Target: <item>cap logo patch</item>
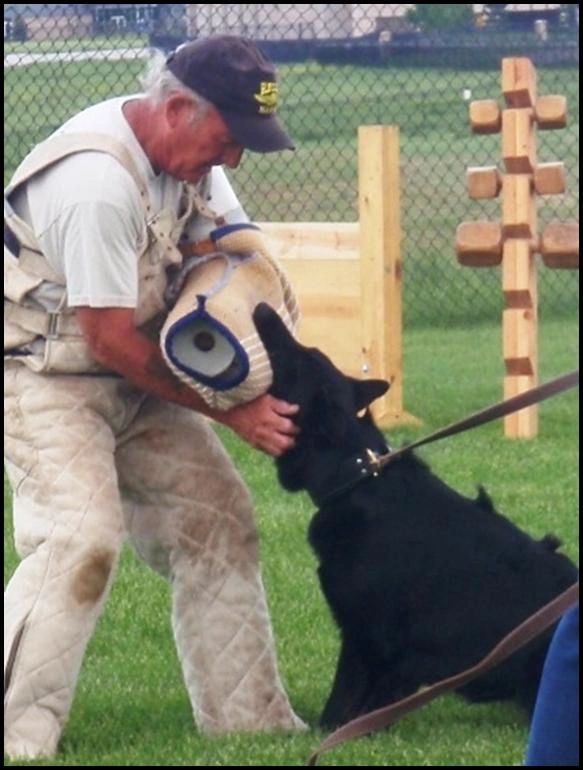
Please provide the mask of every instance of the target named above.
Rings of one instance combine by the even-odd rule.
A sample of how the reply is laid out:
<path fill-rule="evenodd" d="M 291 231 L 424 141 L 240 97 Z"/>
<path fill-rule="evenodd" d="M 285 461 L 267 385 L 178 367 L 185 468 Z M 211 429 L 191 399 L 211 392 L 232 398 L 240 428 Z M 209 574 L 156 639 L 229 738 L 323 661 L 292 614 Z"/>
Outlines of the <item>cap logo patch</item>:
<path fill-rule="evenodd" d="M 261 82 L 260 84 L 259 93 L 254 94 L 254 98 L 259 104 L 259 114 L 271 114 L 275 112 L 278 104 L 278 84 L 275 82 L 269 81 L 267 82 Z"/>

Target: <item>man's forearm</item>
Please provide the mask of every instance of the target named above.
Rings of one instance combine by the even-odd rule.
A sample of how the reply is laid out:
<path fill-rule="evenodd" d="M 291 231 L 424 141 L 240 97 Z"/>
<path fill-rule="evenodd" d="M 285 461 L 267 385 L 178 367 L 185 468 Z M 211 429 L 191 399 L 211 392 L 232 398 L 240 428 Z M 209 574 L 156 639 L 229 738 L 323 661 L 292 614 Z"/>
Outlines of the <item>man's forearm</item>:
<path fill-rule="evenodd" d="M 228 427 L 253 446 L 274 456 L 278 456 L 293 446 L 297 429 L 291 417 L 297 413 L 297 407 L 265 394 L 248 403 L 233 407 L 226 411 L 216 410 L 208 406 L 197 392 L 179 381 L 167 366 L 158 346 L 136 328 L 133 321 L 133 311 L 123 308 L 77 308 L 77 317 L 93 356 L 102 365 L 118 373 L 140 389 L 161 399 L 175 403 L 212 418 Z"/>
<path fill-rule="evenodd" d="M 131 324 L 125 324 L 122 317 L 119 326 L 114 334 L 93 333 L 93 329 L 84 328 L 92 354 L 101 365 L 118 373 L 141 390 L 165 400 L 184 406 L 213 418 L 217 417 L 216 411 L 210 408 L 196 392 L 178 380 L 166 365 L 158 346 Z M 105 327 L 116 326 L 117 317 L 109 313 Z M 83 313 L 79 313 L 82 329 L 86 323 Z"/>
<path fill-rule="evenodd" d="M 158 347 L 140 332 L 136 330 L 131 356 L 123 355 L 117 361 L 114 369 L 139 388 L 151 394 L 194 410 L 210 417 L 217 418 L 217 411 L 208 406 L 197 392 L 180 381 L 172 372 L 166 364 Z M 113 368 L 113 360 L 108 365 Z"/>

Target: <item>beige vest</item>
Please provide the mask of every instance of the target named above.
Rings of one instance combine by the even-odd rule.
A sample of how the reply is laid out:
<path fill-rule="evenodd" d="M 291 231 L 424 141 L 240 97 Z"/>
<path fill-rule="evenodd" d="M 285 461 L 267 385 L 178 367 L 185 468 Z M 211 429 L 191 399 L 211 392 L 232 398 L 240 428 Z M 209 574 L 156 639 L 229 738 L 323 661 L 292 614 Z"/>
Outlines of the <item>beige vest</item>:
<path fill-rule="evenodd" d="M 45 339 L 44 352 L 17 357 L 35 371 L 61 373 L 90 373 L 104 370 L 92 358 L 72 309 L 67 306 L 64 279 L 55 273 L 41 251 L 37 240 L 31 229 L 11 208 L 7 201 L 12 192 L 35 175 L 62 159 L 77 152 L 96 151 L 107 153 L 117 159 L 133 178 L 142 199 L 148 234 L 144 251 L 137 255 L 139 280 L 138 303 L 135 314 L 136 326 L 142 326 L 167 313 L 164 295 L 167 284 L 167 268 L 180 265 L 183 256 L 176 246 L 187 222 L 197 210 L 208 216 L 213 214 L 205 208 L 193 187 L 185 184 L 180 216 L 167 208 L 153 215 L 147 186 L 137 169 L 130 153 L 123 144 L 106 135 L 97 133 L 71 133 L 51 137 L 35 147 L 18 168 L 5 192 L 5 223 L 21 244 L 16 255 L 4 245 L 5 335 L 4 347 L 6 357 L 13 357 L 10 352 L 40 338 Z M 29 296 L 44 280 L 64 287 L 56 312 L 46 312 Z"/>

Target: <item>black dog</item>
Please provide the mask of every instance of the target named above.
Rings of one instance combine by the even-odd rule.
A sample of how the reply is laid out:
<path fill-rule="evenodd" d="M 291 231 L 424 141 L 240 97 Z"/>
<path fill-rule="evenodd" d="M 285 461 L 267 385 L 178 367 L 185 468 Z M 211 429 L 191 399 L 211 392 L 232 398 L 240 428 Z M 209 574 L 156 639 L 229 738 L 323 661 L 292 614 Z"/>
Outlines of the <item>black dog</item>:
<path fill-rule="evenodd" d="M 307 490 L 319 509 L 311 523 L 308 538 L 318 557 L 320 584 L 341 632 L 342 644 L 333 687 L 320 721 L 328 729 L 415 692 L 418 688 L 453 675 L 476 664 L 514 627 L 577 580 L 577 570 L 565 556 L 555 552 L 560 542 L 550 535 L 537 542 L 498 513 L 482 488 L 476 500 L 465 498 L 438 479 L 421 460 L 409 454 L 385 467 L 378 476 L 359 476 L 366 464 L 367 448 L 379 454 L 387 451 L 386 441 L 368 413 L 361 417 L 357 414 L 389 388 L 383 380 L 358 381 L 342 374 L 320 351 L 299 345 L 270 307 L 263 303 L 254 312 L 255 325 L 268 352 L 274 375 L 271 394 L 300 406 L 297 421 L 301 429 L 296 446 L 276 461 L 280 483 L 287 491 Z M 514 699 L 530 711 L 533 705 L 551 631 L 509 658 L 506 662 L 459 690 L 470 701 Z"/>

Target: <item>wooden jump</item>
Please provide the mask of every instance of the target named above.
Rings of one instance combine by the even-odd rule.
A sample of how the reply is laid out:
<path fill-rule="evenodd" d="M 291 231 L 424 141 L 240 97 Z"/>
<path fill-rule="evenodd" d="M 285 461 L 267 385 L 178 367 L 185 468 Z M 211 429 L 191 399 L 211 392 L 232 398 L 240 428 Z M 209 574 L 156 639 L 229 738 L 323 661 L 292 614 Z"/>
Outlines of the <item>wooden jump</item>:
<path fill-rule="evenodd" d="M 400 207 L 399 131 L 396 126 L 367 126 L 358 128 L 359 223 L 259 223 L 268 241 L 271 252 L 280 260 L 298 295 L 302 314 L 299 337 L 302 343 L 322 349 L 343 372 L 358 378 L 380 378 L 388 380 L 391 386 L 387 394 L 371 407 L 375 418 L 382 427 L 420 422 L 403 408 L 402 314 L 402 275 Z"/>

